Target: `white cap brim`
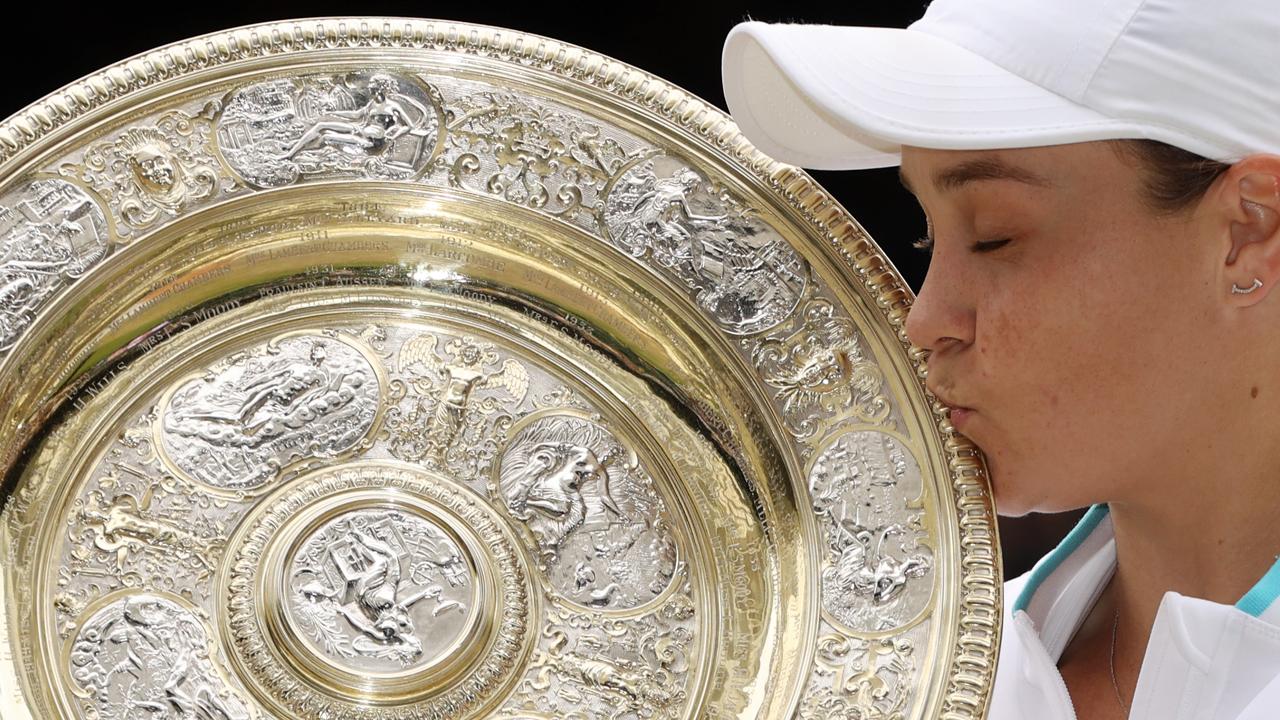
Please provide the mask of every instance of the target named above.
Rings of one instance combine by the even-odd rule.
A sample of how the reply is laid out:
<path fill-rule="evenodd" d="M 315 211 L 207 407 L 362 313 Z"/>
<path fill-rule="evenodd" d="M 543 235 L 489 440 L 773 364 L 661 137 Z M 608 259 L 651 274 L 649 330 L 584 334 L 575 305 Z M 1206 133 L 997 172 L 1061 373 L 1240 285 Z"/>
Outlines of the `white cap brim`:
<path fill-rule="evenodd" d="M 903 145 L 945 149 L 987 149 L 1037 146 L 1148 134 L 1135 123 L 1113 119 L 1041 87 L 950 41 L 912 29 L 747 22 L 736 25 L 728 34 L 722 54 L 722 82 L 728 110 L 748 140 L 766 154 L 783 163 L 820 170 L 858 169 L 898 165 Z"/>

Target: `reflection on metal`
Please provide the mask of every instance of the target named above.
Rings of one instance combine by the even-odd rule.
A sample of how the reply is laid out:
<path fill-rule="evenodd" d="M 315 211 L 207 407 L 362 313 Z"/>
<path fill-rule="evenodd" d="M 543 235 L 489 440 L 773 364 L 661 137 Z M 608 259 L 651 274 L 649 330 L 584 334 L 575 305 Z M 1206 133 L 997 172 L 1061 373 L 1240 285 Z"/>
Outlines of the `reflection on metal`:
<path fill-rule="evenodd" d="M 872 243 L 809 178 L 756 153 L 718 111 L 641 72 L 571 45 L 494 28 L 411 20 L 281 22 L 174 45 L 56 93 L 0 127 L 0 463 L 8 478 L 0 521 L 0 717 L 430 719 L 919 718 L 928 707 L 947 720 L 982 718 L 1000 634 L 999 559 L 980 458 L 922 389 L 922 358 L 907 347 L 901 327 L 911 296 Z"/>

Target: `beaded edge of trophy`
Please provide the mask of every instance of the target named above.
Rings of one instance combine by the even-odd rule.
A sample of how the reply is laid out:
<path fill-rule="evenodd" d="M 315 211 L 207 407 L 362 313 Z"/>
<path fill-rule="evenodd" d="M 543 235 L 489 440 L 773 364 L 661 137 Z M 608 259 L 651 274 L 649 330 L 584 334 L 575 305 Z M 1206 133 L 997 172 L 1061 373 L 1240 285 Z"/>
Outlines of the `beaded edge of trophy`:
<path fill-rule="evenodd" d="M 753 147 L 722 111 L 660 79 L 611 58 L 549 38 L 489 26 L 413 19 L 349 19 L 288 20 L 209 34 L 138 55 L 49 94 L 0 124 L 0 175 L 11 177 L 21 174 L 31 160 L 77 122 L 121 100 L 208 69 L 249 60 L 311 50 L 358 49 L 416 49 L 484 56 L 541 70 L 611 93 L 652 113 L 660 121 L 695 136 L 781 197 L 835 250 L 881 310 L 914 368 L 919 390 L 927 396 L 943 444 L 958 521 L 960 566 L 954 586 L 958 589 L 956 645 L 946 666 L 947 686 L 938 717 L 953 719 L 982 717 L 994 674 L 1000 636 L 1001 574 L 992 503 L 985 485 L 983 465 L 971 443 L 955 434 L 942 405 L 924 391 L 926 353 L 911 347 L 903 327 L 912 296 L 881 252 L 843 208 L 802 170 L 775 162 Z"/>

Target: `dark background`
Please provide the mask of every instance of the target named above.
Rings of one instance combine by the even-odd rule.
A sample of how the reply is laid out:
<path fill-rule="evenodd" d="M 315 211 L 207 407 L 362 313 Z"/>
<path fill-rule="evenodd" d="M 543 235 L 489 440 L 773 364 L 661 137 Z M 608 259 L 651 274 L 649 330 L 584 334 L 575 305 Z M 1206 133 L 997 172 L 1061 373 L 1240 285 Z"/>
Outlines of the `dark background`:
<path fill-rule="evenodd" d="M 61 86 L 132 55 L 176 41 L 245 24 L 307 17 L 369 15 L 427 17 L 499 26 L 551 37 L 588 48 L 648 71 L 725 110 L 720 71 L 721 52 L 726 34 L 736 23 L 748 20 L 904 27 L 924 12 L 925 0 L 885 0 L 838 3 L 820 11 L 814 3 L 775 2 L 650 4 L 535 2 L 512 4 L 475 0 L 455 0 L 451 2 L 262 2 L 242 5 L 194 4 L 146 6 L 108 2 L 94 7 L 24 3 L 25 10 L 6 10 L 7 42 L 0 43 L 0 62 L 5 78 L 0 117 L 6 117 Z M 895 168 L 849 172 L 809 171 L 875 238 L 913 290 L 918 290 L 927 270 L 927 256 L 910 244 L 924 233 L 923 217 L 915 201 L 898 184 Z M 1078 517 L 1079 513 L 1000 519 L 1007 578 L 1023 573 L 1062 537 Z"/>

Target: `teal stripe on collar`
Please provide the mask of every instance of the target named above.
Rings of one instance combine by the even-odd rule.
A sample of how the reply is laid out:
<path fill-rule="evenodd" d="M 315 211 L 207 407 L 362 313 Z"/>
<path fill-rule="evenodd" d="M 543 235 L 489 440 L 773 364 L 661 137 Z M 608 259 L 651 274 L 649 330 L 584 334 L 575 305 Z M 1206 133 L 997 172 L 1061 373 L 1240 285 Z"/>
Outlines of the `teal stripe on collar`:
<path fill-rule="evenodd" d="M 1272 604 L 1280 594 L 1280 555 L 1270 569 L 1236 604 L 1237 608 L 1255 617 L 1260 617 Z"/>
<path fill-rule="evenodd" d="M 1018 597 L 1013 607 L 1013 612 L 1025 611 L 1037 589 L 1050 574 L 1073 552 L 1096 527 L 1109 511 L 1109 506 L 1105 504 L 1094 504 L 1086 513 L 1054 550 L 1053 550 L 1038 563 Z M 1277 573 L 1277 590 L 1280 591 L 1280 573 Z"/>

